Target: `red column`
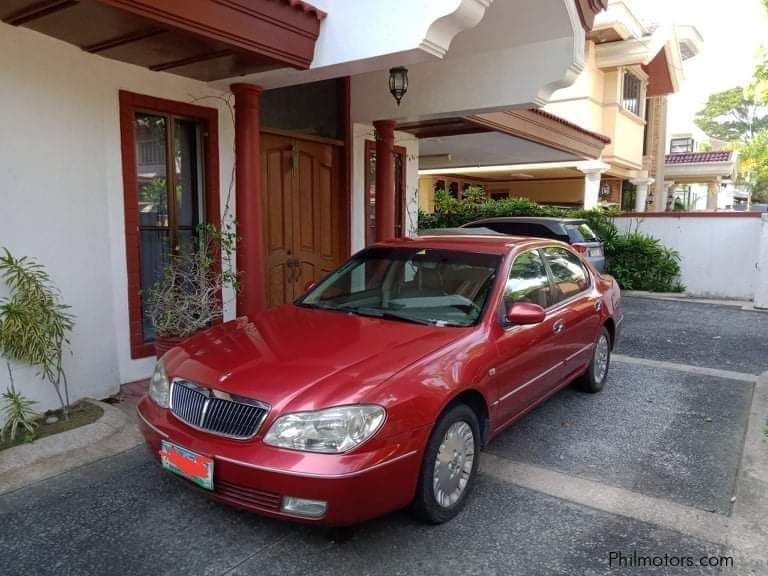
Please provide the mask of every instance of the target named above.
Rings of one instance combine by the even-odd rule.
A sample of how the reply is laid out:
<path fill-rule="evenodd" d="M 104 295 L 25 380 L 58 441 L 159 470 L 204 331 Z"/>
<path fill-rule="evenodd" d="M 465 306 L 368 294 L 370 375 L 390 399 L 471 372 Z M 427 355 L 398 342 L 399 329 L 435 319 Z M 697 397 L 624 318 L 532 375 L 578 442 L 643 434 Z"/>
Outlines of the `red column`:
<path fill-rule="evenodd" d="M 237 297 L 237 315 L 251 315 L 266 307 L 265 255 L 263 229 L 261 189 L 260 118 L 260 101 L 261 87 L 250 84 L 239 83 L 230 85 L 235 98 L 235 171 L 236 213 L 238 241 L 236 259 L 240 282 L 240 290 Z"/>
<path fill-rule="evenodd" d="M 376 232 L 376 241 L 390 239 L 395 237 L 395 190 L 393 149 L 394 145 L 394 120 L 381 120 L 373 122 L 376 133 L 376 179 L 375 202 Z"/>

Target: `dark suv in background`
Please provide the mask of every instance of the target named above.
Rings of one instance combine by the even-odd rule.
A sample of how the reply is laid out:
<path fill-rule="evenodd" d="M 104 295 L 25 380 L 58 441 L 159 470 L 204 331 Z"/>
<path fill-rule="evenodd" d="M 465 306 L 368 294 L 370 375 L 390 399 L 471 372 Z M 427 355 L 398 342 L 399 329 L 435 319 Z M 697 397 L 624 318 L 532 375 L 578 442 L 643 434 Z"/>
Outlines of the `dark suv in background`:
<path fill-rule="evenodd" d="M 559 240 L 569 244 L 586 259 L 592 263 L 598 271 L 604 272 L 605 261 L 602 241 L 592 230 L 584 219 L 570 218 L 530 217 L 499 217 L 479 220 L 463 225 L 462 228 L 480 228 L 489 229 L 501 234 L 536 237 Z"/>

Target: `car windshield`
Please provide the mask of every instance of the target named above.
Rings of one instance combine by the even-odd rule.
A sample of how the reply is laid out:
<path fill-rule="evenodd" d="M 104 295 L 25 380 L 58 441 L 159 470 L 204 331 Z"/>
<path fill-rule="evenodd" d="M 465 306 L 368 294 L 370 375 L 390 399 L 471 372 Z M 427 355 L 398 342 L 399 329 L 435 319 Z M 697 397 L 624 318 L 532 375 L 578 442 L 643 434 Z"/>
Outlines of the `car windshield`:
<path fill-rule="evenodd" d="M 565 225 L 567 230 L 570 242 L 600 242 L 599 238 L 586 222 Z"/>
<path fill-rule="evenodd" d="M 440 249 L 409 247 L 375 247 L 359 253 L 327 277 L 299 301 L 297 305 L 415 323 L 442 326 L 469 326 L 477 323 L 481 316 L 495 279 L 501 256 Z"/>

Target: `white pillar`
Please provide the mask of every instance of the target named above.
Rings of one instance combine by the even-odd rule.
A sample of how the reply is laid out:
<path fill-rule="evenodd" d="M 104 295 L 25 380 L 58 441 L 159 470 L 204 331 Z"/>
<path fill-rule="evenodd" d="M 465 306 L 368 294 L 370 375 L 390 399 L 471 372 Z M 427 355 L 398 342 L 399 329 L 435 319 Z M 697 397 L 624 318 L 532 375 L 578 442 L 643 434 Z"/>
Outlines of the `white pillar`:
<path fill-rule="evenodd" d="M 757 308 L 763 308 L 768 309 L 768 214 L 763 214 L 761 220 L 761 230 L 759 242 L 759 251 L 757 267 L 758 271 L 756 282 L 754 300 L 754 306 Z"/>
<path fill-rule="evenodd" d="M 599 202 L 599 196 L 601 180 L 601 175 L 610 167 L 608 164 L 598 161 L 588 161 L 577 167 L 585 175 L 583 205 L 584 210 L 590 210 L 596 208 Z"/>
<path fill-rule="evenodd" d="M 707 211 L 716 211 L 718 207 L 718 199 L 720 188 L 720 180 L 718 179 L 715 181 L 708 183 L 707 204 Z"/>
<path fill-rule="evenodd" d="M 648 188 L 650 184 L 654 182 L 654 178 L 643 177 L 645 178 L 636 178 L 629 181 L 636 187 L 636 191 L 635 212 L 645 212 L 647 208 Z"/>
<path fill-rule="evenodd" d="M 666 211 L 668 206 L 671 194 L 675 186 L 675 181 L 665 181 L 660 188 L 660 194 L 656 204 L 656 211 L 661 212 Z"/>

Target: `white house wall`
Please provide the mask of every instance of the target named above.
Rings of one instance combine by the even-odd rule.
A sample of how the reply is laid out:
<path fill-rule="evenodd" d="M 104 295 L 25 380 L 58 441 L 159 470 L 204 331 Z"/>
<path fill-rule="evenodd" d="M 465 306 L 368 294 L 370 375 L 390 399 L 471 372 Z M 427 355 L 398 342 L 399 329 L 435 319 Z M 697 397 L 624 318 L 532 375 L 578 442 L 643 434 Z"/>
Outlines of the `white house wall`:
<path fill-rule="evenodd" d="M 148 377 L 155 359 L 130 360 L 121 149 L 118 93 L 119 89 L 186 102 L 205 97 L 197 104 L 219 108 L 220 184 L 223 208 L 233 163 L 233 126 L 222 102 L 212 97 L 222 95 L 205 84 L 90 55 L 73 46 L 25 29 L 0 24 L 0 110 L 4 110 L 0 139 L 0 174 L 4 175 L 0 193 L 0 246 L 6 246 L 17 256 L 32 256 L 44 264 L 78 320 L 72 336 L 72 354 L 64 359 L 73 398 L 88 396 L 100 398 L 116 393 L 120 383 Z M 38 410 L 56 406 L 55 395 L 28 370 L 21 370 L 17 388 L 39 403 Z M 0 376 L 0 389 L 6 389 L 8 378 L 4 368 Z M 228 304 L 227 317 L 232 317 L 231 294 L 223 295 Z"/>
<path fill-rule="evenodd" d="M 694 296 L 751 300 L 754 296 L 758 278 L 757 267 L 760 245 L 761 219 L 752 217 L 715 217 L 684 216 L 680 217 L 615 218 L 615 222 L 621 231 L 636 230 L 659 238 L 664 245 L 678 251 L 680 255 L 682 280 L 687 292 Z"/>
<path fill-rule="evenodd" d="M 365 247 L 365 140 L 375 140 L 375 134 L 373 125 L 356 123 L 353 127 L 353 168 L 352 183 L 350 244 L 352 254 Z M 418 220 L 418 168 L 419 142 L 417 138 L 405 132 L 395 131 L 395 145 L 402 146 L 406 149 L 406 235 L 415 236 L 417 232 Z"/>

